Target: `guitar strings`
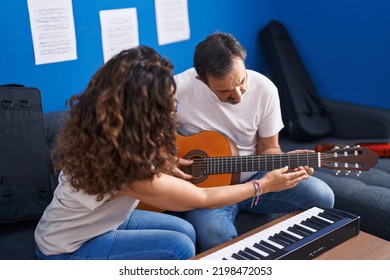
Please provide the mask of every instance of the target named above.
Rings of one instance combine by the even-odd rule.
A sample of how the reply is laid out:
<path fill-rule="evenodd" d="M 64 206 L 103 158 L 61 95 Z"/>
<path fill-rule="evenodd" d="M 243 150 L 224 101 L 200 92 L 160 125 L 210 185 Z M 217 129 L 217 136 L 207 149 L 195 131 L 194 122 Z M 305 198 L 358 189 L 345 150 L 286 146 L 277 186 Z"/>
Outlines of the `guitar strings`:
<path fill-rule="evenodd" d="M 347 158 L 353 157 L 358 155 L 355 149 L 351 154 L 352 151 L 341 150 L 339 151 L 320 153 L 301 153 L 279 154 L 236 156 L 202 157 L 192 158 L 193 164 L 186 166 L 183 165 L 179 167 L 186 173 L 191 174 L 196 177 L 205 175 L 214 174 L 232 173 L 252 171 L 270 171 L 287 165 L 290 169 L 306 165 L 313 167 L 323 167 L 333 169 L 337 171 L 345 170 L 354 171 L 368 170 L 366 165 L 364 162 L 352 161 Z"/>
<path fill-rule="evenodd" d="M 189 166 L 183 166 L 184 170 L 192 169 L 193 173 L 203 171 L 208 168 L 215 171 L 220 171 L 220 173 L 235 171 L 232 167 L 243 167 L 253 166 L 249 171 L 262 170 L 270 170 L 275 169 L 275 164 L 281 167 L 294 164 L 298 166 L 297 161 L 304 161 L 305 164 L 299 164 L 301 165 L 318 166 L 318 154 L 307 153 L 303 154 L 288 154 L 260 155 L 244 156 L 197 158 L 193 159 L 193 164 Z M 333 156 L 326 154 L 321 154 L 319 158 L 325 160 L 328 158 L 332 158 Z M 259 160 L 265 160 L 265 162 L 253 162 Z M 223 162 L 224 166 L 220 166 Z"/>

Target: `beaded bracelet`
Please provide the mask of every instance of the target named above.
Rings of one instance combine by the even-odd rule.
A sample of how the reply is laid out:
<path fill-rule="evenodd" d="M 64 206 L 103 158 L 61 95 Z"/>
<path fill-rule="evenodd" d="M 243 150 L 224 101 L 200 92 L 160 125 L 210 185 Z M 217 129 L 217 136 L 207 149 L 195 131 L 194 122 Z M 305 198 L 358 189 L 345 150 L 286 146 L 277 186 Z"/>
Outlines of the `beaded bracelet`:
<path fill-rule="evenodd" d="M 262 189 L 260 184 L 255 180 L 251 180 L 250 182 L 250 184 L 251 182 L 255 189 L 255 194 L 252 199 L 251 207 L 252 209 L 253 205 L 257 205 L 259 198 L 262 194 Z"/>

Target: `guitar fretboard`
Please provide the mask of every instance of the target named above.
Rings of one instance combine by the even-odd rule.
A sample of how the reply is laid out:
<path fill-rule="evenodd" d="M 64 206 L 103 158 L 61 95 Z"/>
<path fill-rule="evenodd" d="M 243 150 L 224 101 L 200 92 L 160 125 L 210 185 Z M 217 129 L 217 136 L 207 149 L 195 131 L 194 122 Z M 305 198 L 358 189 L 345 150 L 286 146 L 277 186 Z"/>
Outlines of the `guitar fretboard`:
<path fill-rule="evenodd" d="M 358 148 L 351 148 L 335 150 L 322 153 L 313 153 L 309 152 L 305 153 L 269 154 L 265 155 L 261 155 L 218 157 L 198 157 L 192 158 L 194 164 L 187 166 L 181 166 L 182 170 L 186 173 L 197 177 L 214 174 L 220 174 L 259 171 L 270 171 L 287 166 L 292 169 L 302 166 L 321 167 L 333 170 L 337 173 L 343 170 L 348 174 L 354 170 L 360 174 L 362 170 L 367 170 L 377 163 L 379 157 L 369 149 L 360 147 Z"/>
<path fill-rule="evenodd" d="M 242 172 L 259 171 L 259 170 L 270 171 L 287 166 L 290 168 L 294 168 L 307 165 L 308 166 L 315 167 L 320 166 L 321 161 L 318 153 L 300 153 L 296 154 L 280 154 L 260 155 L 244 156 L 222 157 L 218 157 L 195 159 L 192 168 L 192 174 L 196 175 L 232 173 Z"/>

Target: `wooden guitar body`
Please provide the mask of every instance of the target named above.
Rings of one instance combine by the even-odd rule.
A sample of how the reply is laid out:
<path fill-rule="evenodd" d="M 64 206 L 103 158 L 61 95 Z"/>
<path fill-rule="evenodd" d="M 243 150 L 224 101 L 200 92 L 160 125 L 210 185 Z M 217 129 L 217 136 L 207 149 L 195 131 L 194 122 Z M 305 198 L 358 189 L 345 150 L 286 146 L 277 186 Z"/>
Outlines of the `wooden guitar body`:
<path fill-rule="evenodd" d="M 213 131 L 206 131 L 190 136 L 184 136 L 178 135 L 177 142 L 179 149 L 178 153 L 179 157 L 187 159 L 201 159 L 219 157 L 225 157 L 238 156 L 238 150 L 235 144 L 231 139 L 224 135 Z M 205 187 L 238 184 L 240 180 L 240 172 L 232 173 L 214 174 L 210 175 L 206 174 L 200 174 L 203 172 L 196 172 L 195 167 L 187 166 L 180 167 L 185 173 L 193 175 L 194 179 L 191 182 L 200 187 Z"/>

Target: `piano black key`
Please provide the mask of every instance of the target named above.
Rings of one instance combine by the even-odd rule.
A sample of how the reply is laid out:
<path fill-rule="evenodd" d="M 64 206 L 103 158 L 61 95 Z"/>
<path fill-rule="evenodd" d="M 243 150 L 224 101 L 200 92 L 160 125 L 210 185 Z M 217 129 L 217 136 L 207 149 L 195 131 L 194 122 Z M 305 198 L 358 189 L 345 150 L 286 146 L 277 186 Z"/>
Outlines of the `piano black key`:
<path fill-rule="evenodd" d="M 293 240 L 285 236 L 280 233 L 276 233 L 278 234 L 275 234 L 275 238 L 276 237 L 286 242 L 290 245 L 296 242 L 294 241 L 296 240 Z"/>
<path fill-rule="evenodd" d="M 294 228 L 295 224 L 293 227 L 289 227 L 287 230 L 296 234 L 302 237 L 303 238 L 307 236 L 309 236 L 309 234 L 296 228 L 295 226 Z"/>
<path fill-rule="evenodd" d="M 284 247 L 285 247 L 291 244 L 288 243 L 286 242 L 285 241 L 278 238 L 274 236 L 270 236 L 269 238 L 268 236 L 268 239 Z"/>
<path fill-rule="evenodd" d="M 262 245 L 276 252 L 276 251 L 280 250 L 279 248 L 263 240 L 261 240 L 260 243 Z"/>
<path fill-rule="evenodd" d="M 313 231 L 311 231 L 308 229 L 301 226 L 297 224 L 296 224 L 292 226 L 294 227 L 292 228 L 296 228 L 296 229 L 305 233 L 306 233 L 306 237 L 307 236 L 313 233 Z"/>
<path fill-rule="evenodd" d="M 322 212 L 317 215 L 319 216 L 332 221 L 335 222 L 339 220 L 337 217 L 332 216 L 325 212 Z"/>
<path fill-rule="evenodd" d="M 269 254 L 271 254 L 275 253 L 275 250 L 273 250 L 259 243 L 255 243 L 253 246 L 256 248 L 261 250 Z"/>
<path fill-rule="evenodd" d="M 322 223 L 315 220 L 314 217 L 310 217 L 312 218 L 309 218 L 310 223 L 311 223 L 321 228 L 325 228 L 327 225 Z"/>
<path fill-rule="evenodd" d="M 354 214 L 349 213 L 341 210 L 339 210 L 332 208 L 333 209 L 329 209 L 327 210 L 338 216 L 339 218 L 339 220 L 351 219 L 352 220 L 356 219 L 356 215 Z"/>
<path fill-rule="evenodd" d="M 257 252 L 247 247 L 245 249 L 244 247 L 244 251 L 249 253 L 254 256 L 255 256 L 260 260 L 264 259 L 266 257 Z"/>
<path fill-rule="evenodd" d="M 234 253 L 230 256 L 233 258 L 237 260 L 247 260 L 247 259 L 235 253 Z"/>
<path fill-rule="evenodd" d="M 318 230 L 319 230 L 323 227 L 321 227 L 313 223 L 309 220 L 305 220 L 301 222 L 301 224 L 313 229 Z"/>
<path fill-rule="evenodd" d="M 313 216 L 312 219 L 313 220 L 324 225 L 324 227 L 328 226 L 333 223 L 330 223 L 332 222 L 326 221 L 324 220 L 315 216 Z"/>
<path fill-rule="evenodd" d="M 240 250 L 239 250 L 237 254 L 240 254 L 238 255 L 242 256 L 247 259 L 252 260 L 257 260 L 259 259 L 254 256 L 244 251 Z"/>
<path fill-rule="evenodd" d="M 285 236 L 285 237 L 290 239 L 294 241 L 297 241 L 301 239 L 288 233 L 284 231 L 282 231 L 281 230 L 280 235 Z"/>
<path fill-rule="evenodd" d="M 324 210 L 324 213 L 328 213 L 327 214 L 336 218 L 338 219 L 336 220 L 340 220 L 344 218 L 344 217 L 340 215 L 340 214 L 335 211 L 332 210 L 332 209 L 331 209 Z"/>

